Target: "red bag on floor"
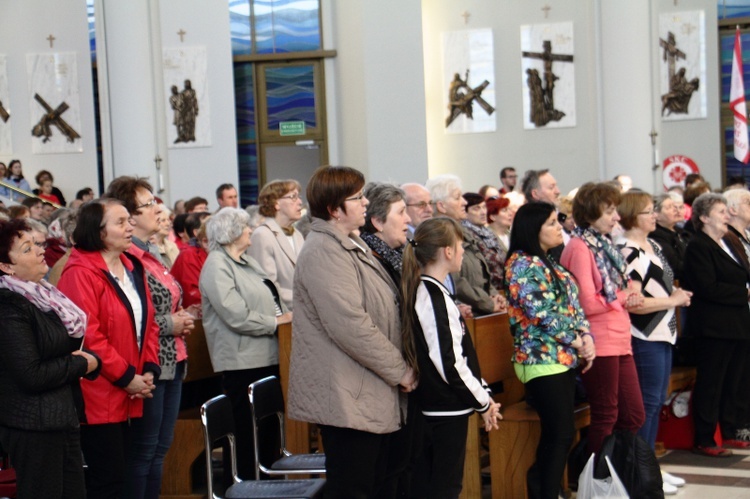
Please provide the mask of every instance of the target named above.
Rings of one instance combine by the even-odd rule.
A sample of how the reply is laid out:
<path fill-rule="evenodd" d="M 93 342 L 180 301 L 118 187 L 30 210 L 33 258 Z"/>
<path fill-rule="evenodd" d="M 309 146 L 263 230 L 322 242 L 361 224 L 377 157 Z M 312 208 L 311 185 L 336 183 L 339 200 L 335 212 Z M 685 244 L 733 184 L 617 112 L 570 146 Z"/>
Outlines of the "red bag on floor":
<path fill-rule="evenodd" d="M 689 387 L 684 390 L 674 393 L 662 407 L 658 432 L 656 442 L 662 442 L 666 449 L 678 449 L 689 450 L 693 448 L 694 444 L 694 424 L 692 414 L 692 387 Z"/>
<path fill-rule="evenodd" d="M 691 450 L 694 446 L 694 427 L 692 403 L 692 386 L 673 394 L 662 407 L 656 442 L 662 442 L 666 449 L 679 450 Z M 717 445 L 721 446 L 723 442 L 718 424 L 714 438 Z"/>

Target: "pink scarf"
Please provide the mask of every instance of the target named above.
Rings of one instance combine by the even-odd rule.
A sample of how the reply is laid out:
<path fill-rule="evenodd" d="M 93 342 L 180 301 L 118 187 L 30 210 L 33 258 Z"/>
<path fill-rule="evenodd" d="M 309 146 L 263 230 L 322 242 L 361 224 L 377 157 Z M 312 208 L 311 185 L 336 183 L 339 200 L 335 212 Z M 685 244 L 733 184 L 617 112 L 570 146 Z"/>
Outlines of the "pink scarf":
<path fill-rule="evenodd" d="M 0 279 L 0 289 L 7 289 L 19 294 L 27 299 L 38 308 L 44 312 L 54 311 L 67 330 L 70 337 L 80 338 L 84 336 L 87 324 L 86 314 L 74 303 L 55 287 L 45 280 L 41 280 L 37 283 L 23 280 L 11 275 L 2 275 Z"/>

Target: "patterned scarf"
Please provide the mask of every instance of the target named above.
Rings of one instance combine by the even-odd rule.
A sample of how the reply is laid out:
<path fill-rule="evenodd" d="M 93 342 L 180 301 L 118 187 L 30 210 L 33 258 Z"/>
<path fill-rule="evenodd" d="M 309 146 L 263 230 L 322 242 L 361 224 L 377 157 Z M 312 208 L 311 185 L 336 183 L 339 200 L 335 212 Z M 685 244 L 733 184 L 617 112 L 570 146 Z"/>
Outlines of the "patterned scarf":
<path fill-rule="evenodd" d="M 74 303 L 55 287 L 45 280 L 41 280 L 37 283 L 20 279 L 14 276 L 4 275 L 0 277 L 0 289 L 7 289 L 19 294 L 27 299 L 38 308 L 44 312 L 52 311 L 58 316 L 72 338 L 80 338 L 84 336 L 87 324 L 86 314 Z"/>
<path fill-rule="evenodd" d="M 627 288 L 626 268 L 626 264 L 621 254 L 612 243 L 609 239 L 591 227 L 584 229 L 580 227 L 576 227 L 573 232 L 574 237 L 577 237 L 584 241 L 594 255 L 596 265 L 602 279 L 602 294 L 608 303 L 613 302 L 617 300 L 617 291 Z"/>
<path fill-rule="evenodd" d="M 389 246 L 381 239 L 375 235 L 367 232 L 361 232 L 360 237 L 368 246 L 371 250 L 379 255 L 383 262 L 396 271 L 400 276 L 402 272 L 403 256 L 403 248 L 394 249 Z"/>

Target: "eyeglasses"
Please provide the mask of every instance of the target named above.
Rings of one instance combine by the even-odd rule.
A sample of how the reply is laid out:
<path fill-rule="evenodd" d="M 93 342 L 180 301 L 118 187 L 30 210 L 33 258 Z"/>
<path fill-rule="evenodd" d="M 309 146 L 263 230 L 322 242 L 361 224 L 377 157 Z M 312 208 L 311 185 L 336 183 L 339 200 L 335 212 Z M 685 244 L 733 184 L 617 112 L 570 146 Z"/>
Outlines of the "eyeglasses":
<path fill-rule="evenodd" d="M 431 202 L 424 201 L 416 203 L 406 204 L 407 207 L 416 207 L 420 209 L 424 209 L 432 204 Z"/>
<path fill-rule="evenodd" d="M 637 213 L 640 215 L 646 215 L 651 216 L 655 214 L 655 211 L 653 210 L 649 210 L 651 211 L 644 211 Z"/>
<path fill-rule="evenodd" d="M 361 201 L 365 196 L 363 192 L 359 192 L 361 193 L 356 196 L 350 197 L 349 198 L 345 198 L 345 201 Z"/>
<path fill-rule="evenodd" d="M 296 201 L 302 199 L 302 197 L 298 194 L 291 194 L 293 195 L 288 195 L 282 196 L 278 199 L 288 199 L 294 201 Z"/>
<path fill-rule="evenodd" d="M 143 204 L 137 206 L 136 208 L 137 210 L 143 208 L 152 207 L 156 205 L 157 203 L 156 199 L 154 198 L 151 199 L 151 200 Z"/>
<path fill-rule="evenodd" d="M 34 242 L 34 245 L 42 249 L 46 249 L 48 245 L 47 244 L 46 242 Z"/>

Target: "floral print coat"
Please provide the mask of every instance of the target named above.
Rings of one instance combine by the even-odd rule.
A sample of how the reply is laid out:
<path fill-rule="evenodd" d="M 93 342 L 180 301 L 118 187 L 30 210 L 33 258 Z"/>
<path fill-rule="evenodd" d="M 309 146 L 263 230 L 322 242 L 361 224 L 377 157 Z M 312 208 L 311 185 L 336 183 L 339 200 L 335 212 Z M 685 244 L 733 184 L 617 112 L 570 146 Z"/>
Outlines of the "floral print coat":
<path fill-rule="evenodd" d="M 557 278 L 553 278 L 551 271 L 540 258 L 516 251 L 507 260 L 505 269 L 508 286 L 509 318 L 511 331 L 514 336 L 514 353 L 512 362 L 529 365 L 542 364 L 559 364 L 573 368 L 578 365 L 577 350 L 570 345 L 576 338 L 576 331 L 588 331 L 589 327 L 578 299 L 578 287 L 571 274 L 559 265 L 553 262 Z"/>

